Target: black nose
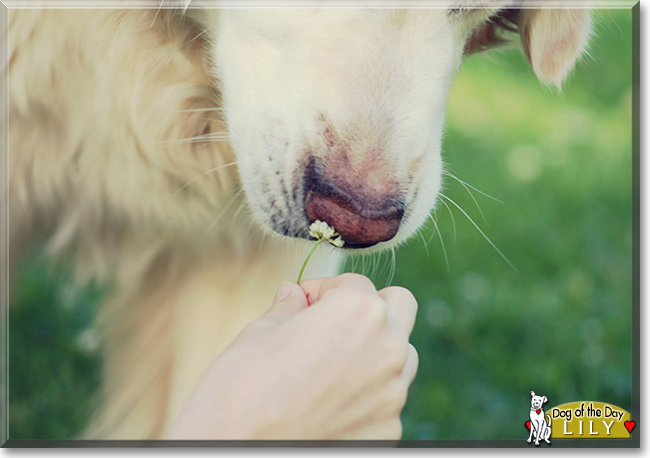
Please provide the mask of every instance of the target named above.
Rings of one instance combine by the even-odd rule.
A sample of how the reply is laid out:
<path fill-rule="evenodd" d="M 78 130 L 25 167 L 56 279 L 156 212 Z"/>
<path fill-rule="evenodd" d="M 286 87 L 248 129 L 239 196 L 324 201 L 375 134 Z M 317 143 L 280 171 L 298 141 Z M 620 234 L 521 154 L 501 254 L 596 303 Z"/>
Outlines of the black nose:
<path fill-rule="evenodd" d="M 367 189 L 351 176 L 347 176 L 342 179 L 327 179 L 312 170 L 305 184 L 306 188 L 305 209 L 308 217 L 311 222 L 318 220 L 326 222 L 340 234 L 345 243 L 345 247 L 352 248 L 364 248 L 392 239 L 398 231 L 404 212 L 404 204 L 392 193 L 384 193 Z"/>

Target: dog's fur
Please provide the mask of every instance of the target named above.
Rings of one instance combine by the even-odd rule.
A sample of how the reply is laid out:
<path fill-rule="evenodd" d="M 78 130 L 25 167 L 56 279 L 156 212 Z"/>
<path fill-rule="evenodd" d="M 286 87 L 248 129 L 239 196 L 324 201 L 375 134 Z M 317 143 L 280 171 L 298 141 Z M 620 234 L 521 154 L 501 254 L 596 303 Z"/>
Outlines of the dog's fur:
<path fill-rule="evenodd" d="M 331 169 L 371 197 L 384 193 L 388 182 L 406 209 L 397 236 L 374 249 L 394 246 L 407 238 L 428 216 L 436 201 L 442 174 L 440 143 L 447 92 L 464 55 L 498 43 L 501 29 L 521 32 L 524 51 L 541 81 L 558 86 L 584 48 L 590 26 L 586 10 L 509 10 L 507 0 L 487 8 L 473 9 L 485 2 L 464 1 L 445 9 L 417 10 L 354 9 L 240 10 L 157 9 L 145 10 L 11 10 L 9 17 L 9 188 L 11 261 L 15 261 L 36 236 L 45 237 L 51 256 L 73 256 L 80 284 L 94 278 L 112 285 L 99 316 L 105 355 L 102 407 L 84 437 L 144 439 L 166 437 L 199 376 L 246 324 L 263 313 L 280 281 L 294 278 L 309 245 L 304 240 L 309 222 L 305 215 L 303 184 L 310 165 L 340 163 Z M 323 253 L 313 274 L 330 275 L 336 271 L 337 253 Z"/>
<path fill-rule="evenodd" d="M 534 435 L 534 444 L 539 446 L 539 441 L 543 440 L 548 444 L 550 444 L 551 428 L 551 419 L 549 415 L 545 415 L 543 408 L 543 404 L 547 402 L 546 396 L 537 396 L 534 391 L 531 391 L 531 396 L 530 423 L 530 433 L 527 442 L 530 443 Z"/>

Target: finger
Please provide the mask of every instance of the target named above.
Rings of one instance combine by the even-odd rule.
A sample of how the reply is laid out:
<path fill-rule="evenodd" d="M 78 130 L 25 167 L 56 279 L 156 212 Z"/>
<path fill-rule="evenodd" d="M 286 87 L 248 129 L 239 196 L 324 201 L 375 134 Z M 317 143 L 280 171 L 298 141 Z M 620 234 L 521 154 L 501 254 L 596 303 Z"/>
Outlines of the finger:
<path fill-rule="evenodd" d="M 303 290 L 299 285 L 289 282 L 285 282 L 279 288 L 274 298 L 274 305 L 265 313 L 264 317 L 269 318 L 279 322 L 284 321 L 291 317 L 308 306 L 307 299 Z"/>
<path fill-rule="evenodd" d="M 328 278 L 315 278 L 301 281 L 300 284 L 301 287 L 305 293 L 309 305 L 311 305 L 319 300 L 321 286 Z"/>
<path fill-rule="evenodd" d="M 365 292 L 377 294 L 376 288 L 372 282 L 368 277 L 354 273 L 345 273 L 335 277 L 311 279 L 302 281 L 300 285 L 303 289 L 307 297 L 310 305 L 321 300 L 323 296 L 332 291 L 340 289 L 352 289 L 361 292 Z"/>
<path fill-rule="evenodd" d="M 346 440 L 381 440 L 383 444 L 388 447 L 398 446 L 398 442 L 401 438 L 403 430 L 399 417 L 379 421 L 377 420 L 367 422 L 358 426 L 354 429 L 348 430 L 341 439 Z M 392 444 L 388 441 L 396 441 Z"/>
<path fill-rule="evenodd" d="M 407 358 L 402 374 L 403 379 L 410 385 L 416 376 L 419 364 L 419 359 L 418 352 L 412 344 L 408 344 L 408 353 Z"/>
<path fill-rule="evenodd" d="M 411 292 L 405 288 L 401 287 L 389 287 L 381 290 L 377 293 L 386 301 L 388 320 L 391 327 L 407 337 L 411 334 L 414 326 L 417 312 L 417 301 Z"/>

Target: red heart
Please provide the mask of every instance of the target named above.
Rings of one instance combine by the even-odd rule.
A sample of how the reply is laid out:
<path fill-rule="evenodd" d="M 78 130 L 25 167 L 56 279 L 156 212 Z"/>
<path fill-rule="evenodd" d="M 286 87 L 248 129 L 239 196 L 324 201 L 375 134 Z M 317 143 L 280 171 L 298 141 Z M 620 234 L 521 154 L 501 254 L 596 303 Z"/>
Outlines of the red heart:
<path fill-rule="evenodd" d="M 525 424 L 525 425 L 528 429 L 529 431 L 530 429 L 530 421 L 526 421 Z"/>
<path fill-rule="evenodd" d="M 540 414 L 541 410 L 536 410 L 536 413 L 539 414 Z"/>
<path fill-rule="evenodd" d="M 624 424 L 627 430 L 631 433 L 631 432 L 634 428 L 636 424 L 635 421 L 625 421 Z"/>

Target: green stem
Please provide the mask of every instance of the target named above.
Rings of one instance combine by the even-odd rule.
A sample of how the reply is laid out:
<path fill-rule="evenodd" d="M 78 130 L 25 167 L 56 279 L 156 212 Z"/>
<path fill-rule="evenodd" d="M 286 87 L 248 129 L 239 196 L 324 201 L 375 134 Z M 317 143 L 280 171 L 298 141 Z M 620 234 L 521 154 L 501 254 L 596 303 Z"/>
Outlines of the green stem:
<path fill-rule="evenodd" d="M 303 273 L 310 258 L 315 250 L 317 246 L 325 240 L 325 238 L 321 238 L 313 247 L 307 256 L 303 264 L 301 269 L 296 283 L 299 284 L 301 280 Z"/>

